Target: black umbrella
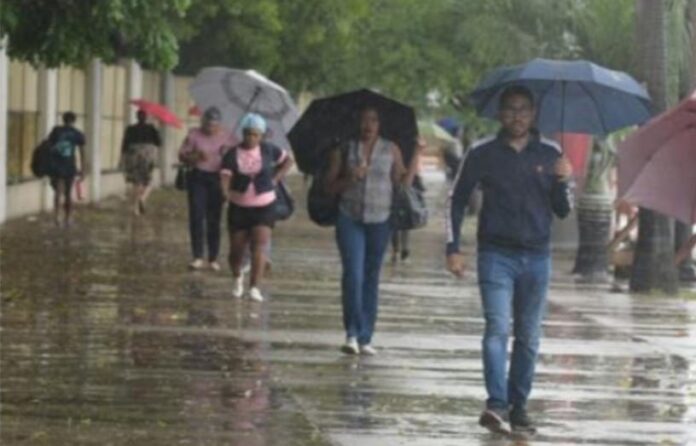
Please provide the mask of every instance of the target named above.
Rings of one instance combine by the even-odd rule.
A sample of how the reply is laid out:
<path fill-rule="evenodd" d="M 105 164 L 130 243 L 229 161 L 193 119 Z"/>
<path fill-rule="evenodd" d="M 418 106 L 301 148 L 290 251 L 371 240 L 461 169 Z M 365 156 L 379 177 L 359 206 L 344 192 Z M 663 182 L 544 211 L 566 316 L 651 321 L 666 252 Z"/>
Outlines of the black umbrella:
<path fill-rule="evenodd" d="M 376 108 L 380 116 L 380 132 L 381 136 L 394 142 L 401 148 L 405 162 L 409 163 L 415 148 L 416 138 L 418 133 L 415 112 L 411 107 L 367 89 L 362 89 L 338 95 L 314 100 L 289 132 L 288 137 L 300 170 L 310 174 L 314 173 L 321 163 L 323 152 L 345 141 L 357 138 L 359 131 L 359 111 L 366 107 Z"/>

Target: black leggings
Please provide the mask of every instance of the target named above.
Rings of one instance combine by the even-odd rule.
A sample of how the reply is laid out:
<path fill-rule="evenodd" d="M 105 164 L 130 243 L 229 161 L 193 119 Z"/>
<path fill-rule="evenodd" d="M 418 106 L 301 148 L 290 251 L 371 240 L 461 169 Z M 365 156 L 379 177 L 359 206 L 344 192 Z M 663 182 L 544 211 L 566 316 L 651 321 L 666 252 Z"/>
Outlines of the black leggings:
<path fill-rule="evenodd" d="M 207 256 L 210 261 L 216 260 L 219 254 L 221 234 L 221 215 L 224 202 L 218 173 L 205 172 L 195 169 L 190 174 L 187 185 L 189 208 L 189 228 L 193 258 L 200 259 L 204 258 L 204 244 L 208 249 Z"/>

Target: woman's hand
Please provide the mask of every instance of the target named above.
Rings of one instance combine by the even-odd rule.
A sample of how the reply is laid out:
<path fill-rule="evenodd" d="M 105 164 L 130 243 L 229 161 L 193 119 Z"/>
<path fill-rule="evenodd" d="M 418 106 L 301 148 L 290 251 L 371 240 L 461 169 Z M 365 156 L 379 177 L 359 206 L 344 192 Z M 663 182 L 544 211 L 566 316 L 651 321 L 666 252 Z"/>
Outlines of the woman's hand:
<path fill-rule="evenodd" d="M 350 170 L 350 176 L 353 182 L 362 181 L 367 175 L 368 167 L 364 164 L 361 165 Z"/>

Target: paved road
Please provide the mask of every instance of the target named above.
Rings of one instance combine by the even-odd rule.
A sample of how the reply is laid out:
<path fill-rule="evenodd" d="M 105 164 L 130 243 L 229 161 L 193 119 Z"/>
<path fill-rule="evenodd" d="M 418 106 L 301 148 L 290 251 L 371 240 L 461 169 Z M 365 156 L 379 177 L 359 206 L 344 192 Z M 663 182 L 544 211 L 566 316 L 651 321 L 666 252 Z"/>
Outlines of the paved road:
<path fill-rule="evenodd" d="M 339 267 L 331 232 L 310 226 L 301 209 L 292 221 L 279 226 L 275 236 L 273 275 L 267 290 L 271 298 L 262 305 L 231 299 L 231 280 L 227 274 L 186 272 L 188 249 L 183 195 L 172 191 L 156 193 L 148 215 L 138 221 L 125 213 L 126 204 L 115 199 L 81 214 L 75 228 L 55 230 L 47 217 L 6 223 L 0 234 L 2 287 L 0 366 L 1 410 L 0 441 L 4 445 L 311 445 L 410 446 L 531 444 L 536 445 L 696 445 L 696 301 L 653 296 L 640 298 L 573 286 L 563 254 L 557 261 L 537 380 L 530 409 L 538 413 L 541 431 L 531 442 L 515 442 L 485 433 L 475 424 L 484 398 L 480 358 L 481 317 L 474 275 L 460 282 L 443 274 L 441 214 L 435 211 L 430 227 L 414 233 L 414 260 L 406 265 L 385 265 L 377 343 L 381 354 L 373 359 L 346 358 L 337 353 L 340 342 Z M 430 202 L 438 209 L 443 200 L 441 184 L 430 183 Z M 302 186 L 296 180 L 295 193 L 301 196 Z"/>

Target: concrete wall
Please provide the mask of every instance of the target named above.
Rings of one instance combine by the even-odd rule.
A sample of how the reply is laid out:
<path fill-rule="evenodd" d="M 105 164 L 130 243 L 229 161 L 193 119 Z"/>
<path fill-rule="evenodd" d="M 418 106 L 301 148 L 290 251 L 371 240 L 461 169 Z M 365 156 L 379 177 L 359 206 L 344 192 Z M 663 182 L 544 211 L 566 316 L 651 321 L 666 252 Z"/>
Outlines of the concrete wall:
<path fill-rule="evenodd" d="M 0 181 L 0 223 L 6 220 L 48 211 L 52 209 L 52 195 L 47 180 L 32 178 L 28 164 L 32 149 L 47 133 L 63 112 L 71 110 L 78 114 L 77 127 L 84 131 L 88 140 L 85 166 L 87 173 L 83 187 L 83 204 L 126 193 L 126 185 L 122 173 L 113 171 L 120 153 L 121 136 L 126 125 L 133 121 L 135 108 L 129 104 L 130 99 L 142 98 L 168 105 L 185 123 L 195 125 L 199 119 L 188 116 L 188 110 L 192 103 L 187 90 L 192 79 L 143 70 L 134 61 L 128 60 L 114 66 L 106 65 L 96 60 L 83 69 L 64 67 L 57 70 L 36 70 L 27 64 L 8 60 L 0 44 Z M 178 129 L 160 127 L 164 141 L 163 152 L 152 181 L 155 186 L 173 183 L 176 171 L 172 165 L 177 161 L 176 152 L 186 133 L 186 128 Z M 7 174 L 11 167 L 13 174 L 9 180 Z"/>

